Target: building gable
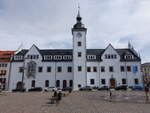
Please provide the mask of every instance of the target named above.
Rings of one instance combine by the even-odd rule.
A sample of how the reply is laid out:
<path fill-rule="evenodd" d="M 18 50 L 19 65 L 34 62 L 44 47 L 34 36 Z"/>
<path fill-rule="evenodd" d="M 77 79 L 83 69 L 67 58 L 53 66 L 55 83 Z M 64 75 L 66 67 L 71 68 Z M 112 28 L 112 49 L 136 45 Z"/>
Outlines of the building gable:
<path fill-rule="evenodd" d="M 42 56 L 39 49 L 36 45 L 33 44 L 26 54 L 25 55 L 24 57 L 27 59 L 38 59 L 42 60 Z"/>
<path fill-rule="evenodd" d="M 118 53 L 110 43 L 106 48 L 101 57 L 102 60 L 120 60 L 120 55 Z"/>

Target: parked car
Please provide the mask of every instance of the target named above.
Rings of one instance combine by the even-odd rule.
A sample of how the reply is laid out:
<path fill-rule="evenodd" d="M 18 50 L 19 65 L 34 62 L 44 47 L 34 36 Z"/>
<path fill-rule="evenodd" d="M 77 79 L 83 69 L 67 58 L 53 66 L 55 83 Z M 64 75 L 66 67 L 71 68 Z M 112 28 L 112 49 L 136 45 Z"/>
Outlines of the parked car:
<path fill-rule="evenodd" d="M 99 88 L 97 89 L 99 90 L 109 90 L 108 86 L 103 86 Z"/>
<path fill-rule="evenodd" d="M 144 90 L 144 87 L 142 86 L 134 86 L 133 85 L 132 90 L 137 90 L 135 91 L 139 90 L 137 91 Z"/>
<path fill-rule="evenodd" d="M 82 87 L 78 90 L 83 91 L 87 90 L 91 91 L 92 89 L 92 87 L 90 86 L 85 86 L 83 87 Z"/>
<path fill-rule="evenodd" d="M 93 86 L 92 89 L 98 90 L 99 87 L 95 86 Z"/>
<path fill-rule="evenodd" d="M 115 90 L 127 90 L 127 86 L 125 85 L 121 85 L 117 87 L 116 86 Z"/>
<path fill-rule="evenodd" d="M 54 87 L 47 87 L 43 90 L 47 92 L 49 91 L 53 91 L 58 89 Z"/>
<path fill-rule="evenodd" d="M 17 89 L 13 89 L 12 92 L 25 92 L 27 90 L 25 88 L 21 89 L 22 88 L 15 88 Z"/>
<path fill-rule="evenodd" d="M 72 88 L 70 87 L 65 87 L 67 88 L 62 88 L 62 91 L 72 91 Z"/>
<path fill-rule="evenodd" d="M 29 92 L 32 91 L 42 91 L 42 88 L 40 87 L 34 87 L 36 88 L 32 88 L 28 90 Z"/>

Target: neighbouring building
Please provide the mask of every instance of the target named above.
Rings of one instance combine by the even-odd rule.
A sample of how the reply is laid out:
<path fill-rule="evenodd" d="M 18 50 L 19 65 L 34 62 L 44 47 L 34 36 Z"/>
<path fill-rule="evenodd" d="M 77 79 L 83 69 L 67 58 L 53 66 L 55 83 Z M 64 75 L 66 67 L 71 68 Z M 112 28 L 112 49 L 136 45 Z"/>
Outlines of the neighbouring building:
<path fill-rule="evenodd" d="M 144 83 L 145 84 L 149 86 L 150 86 L 150 62 L 148 62 L 143 64 L 142 63 L 141 68 L 143 77 Z"/>
<path fill-rule="evenodd" d="M 29 89 L 35 87 L 43 87 L 41 88 L 50 87 L 57 87 L 62 88 L 69 87 L 73 87 L 74 90 L 78 90 L 80 87 L 87 86 L 97 86 L 99 87 L 104 86 L 115 87 L 121 85 L 133 86 L 138 85 L 142 85 L 142 79 L 140 67 L 141 67 L 141 60 L 134 49 L 133 49 L 129 43 L 129 48 L 116 49 L 110 44 L 104 49 L 86 49 L 86 37 L 87 29 L 82 22 L 79 12 L 76 19 L 77 23 L 73 26 L 72 31 L 73 49 L 39 49 L 35 44 L 29 49 L 22 49 L 19 53 L 15 54 L 12 60 L 11 72 L 10 81 L 10 85 L 9 90 L 22 87 L 23 84 L 26 89 Z"/>
<path fill-rule="evenodd" d="M 11 57 L 14 53 L 14 51 L 0 51 L 0 88 L 3 90 L 8 90 L 9 76 L 10 65 Z"/>

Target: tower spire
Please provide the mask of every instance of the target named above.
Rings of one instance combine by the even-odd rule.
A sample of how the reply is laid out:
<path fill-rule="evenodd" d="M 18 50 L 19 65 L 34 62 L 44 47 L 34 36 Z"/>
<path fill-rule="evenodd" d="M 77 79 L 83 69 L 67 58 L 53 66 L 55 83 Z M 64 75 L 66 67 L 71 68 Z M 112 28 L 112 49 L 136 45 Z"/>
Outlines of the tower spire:
<path fill-rule="evenodd" d="M 81 19 L 80 12 L 80 6 L 78 2 L 78 12 L 77 16 L 76 20 L 77 18 L 77 23 L 81 23 L 82 17 Z"/>
<path fill-rule="evenodd" d="M 86 31 L 86 29 L 84 25 L 83 23 L 82 25 L 82 17 L 80 15 L 80 6 L 78 2 L 78 12 L 76 18 L 76 24 L 74 25 L 72 30 L 76 29 L 80 29 L 81 30 L 82 29 Z"/>
<path fill-rule="evenodd" d="M 77 17 L 80 17 L 80 4 L 78 2 L 78 12 Z"/>

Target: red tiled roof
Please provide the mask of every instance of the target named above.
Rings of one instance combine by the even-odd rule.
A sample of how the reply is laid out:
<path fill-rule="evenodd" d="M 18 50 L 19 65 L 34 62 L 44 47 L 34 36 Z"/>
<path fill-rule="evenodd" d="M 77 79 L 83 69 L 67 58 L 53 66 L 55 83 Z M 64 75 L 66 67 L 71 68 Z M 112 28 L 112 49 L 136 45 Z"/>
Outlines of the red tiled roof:
<path fill-rule="evenodd" d="M 10 62 L 10 61 L 12 54 L 16 53 L 14 52 L 16 51 L 0 51 L 0 62 Z"/>

